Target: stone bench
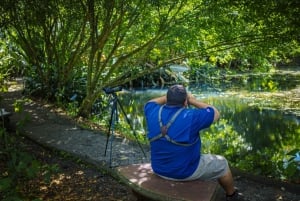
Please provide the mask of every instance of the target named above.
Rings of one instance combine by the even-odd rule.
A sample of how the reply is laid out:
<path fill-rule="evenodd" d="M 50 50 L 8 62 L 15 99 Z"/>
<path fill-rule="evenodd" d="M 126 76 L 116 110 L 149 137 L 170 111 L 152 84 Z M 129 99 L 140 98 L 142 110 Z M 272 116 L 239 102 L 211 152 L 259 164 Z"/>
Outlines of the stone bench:
<path fill-rule="evenodd" d="M 117 168 L 117 173 L 120 178 L 122 182 L 126 183 L 132 190 L 136 196 L 138 200 L 156 200 L 161 201 L 170 200 L 202 201 L 214 201 L 218 198 L 217 194 L 217 190 L 219 186 L 217 182 L 211 181 L 198 181 L 200 180 L 182 182 L 176 181 L 166 180 L 154 174 L 151 167 L 150 163 L 146 163 L 144 164 L 136 164 Z"/>
<path fill-rule="evenodd" d="M 8 127 L 10 121 L 9 117 L 13 114 L 4 110 L 6 109 L 0 108 L 0 122 L 3 121 L 4 125 L 4 127 Z"/>

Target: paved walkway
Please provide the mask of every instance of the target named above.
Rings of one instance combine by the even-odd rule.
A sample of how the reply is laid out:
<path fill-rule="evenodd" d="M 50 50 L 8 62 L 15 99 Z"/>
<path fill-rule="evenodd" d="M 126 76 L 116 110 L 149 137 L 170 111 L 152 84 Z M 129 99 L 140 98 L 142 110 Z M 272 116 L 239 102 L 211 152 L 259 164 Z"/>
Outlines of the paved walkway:
<path fill-rule="evenodd" d="M 33 126 L 29 124 L 25 127 L 26 133 L 29 137 L 42 144 L 61 150 L 68 152 L 96 165 L 102 165 L 110 167 L 122 166 L 125 165 L 145 162 L 149 162 L 149 148 L 145 146 L 139 147 L 138 141 L 130 141 L 123 138 L 117 137 L 115 135 L 111 135 L 107 143 L 107 135 L 96 131 L 88 130 L 79 128 L 76 124 L 66 124 L 66 120 L 61 123 L 58 121 L 48 121 L 39 125 Z M 146 153 L 144 157 L 143 151 Z"/>
<path fill-rule="evenodd" d="M 95 165 L 110 168 L 132 164 L 149 162 L 149 146 L 145 145 L 141 145 L 136 141 L 118 137 L 115 134 L 110 136 L 107 144 L 107 132 L 85 129 L 80 128 L 77 123 L 70 119 L 60 111 L 55 110 L 50 106 L 45 103 L 31 102 L 24 101 L 24 111 L 20 113 L 14 113 L 11 117 L 11 124 L 26 120 L 24 124 L 24 130 L 26 135 L 35 141 L 45 146 L 65 151 L 80 158 L 85 161 Z M 13 104 L 16 98 L 21 95 L 19 91 L 14 91 L 4 96 L 4 104 L 8 111 L 13 111 Z M 105 155 L 106 146 L 107 145 L 107 151 Z"/>

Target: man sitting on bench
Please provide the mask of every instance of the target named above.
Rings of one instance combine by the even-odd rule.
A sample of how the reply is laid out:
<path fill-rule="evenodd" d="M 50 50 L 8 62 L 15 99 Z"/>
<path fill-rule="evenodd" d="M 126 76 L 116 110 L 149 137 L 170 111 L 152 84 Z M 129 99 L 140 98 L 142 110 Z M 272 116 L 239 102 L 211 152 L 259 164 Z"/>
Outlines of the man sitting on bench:
<path fill-rule="evenodd" d="M 166 179 L 178 181 L 186 181 L 199 179 L 202 180 L 217 180 L 226 192 L 226 200 L 242 200 L 241 194 L 234 188 L 233 179 L 227 160 L 223 156 L 210 154 L 201 154 L 201 139 L 199 134 L 200 130 L 208 127 L 214 122 L 218 120 L 220 115 L 218 110 L 213 106 L 209 105 L 198 100 L 191 94 L 188 94 L 184 86 L 180 85 L 173 85 L 168 90 L 166 95 L 155 98 L 147 102 L 144 108 L 148 130 L 147 136 L 150 142 L 151 152 L 151 165 L 154 172 L 161 177 Z M 196 108 L 187 108 L 188 104 Z"/>

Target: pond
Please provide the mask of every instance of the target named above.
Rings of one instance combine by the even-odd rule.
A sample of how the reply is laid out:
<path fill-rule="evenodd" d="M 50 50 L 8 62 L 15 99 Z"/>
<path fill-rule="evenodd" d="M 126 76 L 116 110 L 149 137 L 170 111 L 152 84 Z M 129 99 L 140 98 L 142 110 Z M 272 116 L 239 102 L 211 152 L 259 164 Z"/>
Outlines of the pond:
<path fill-rule="evenodd" d="M 215 106 L 219 109 L 222 116 L 220 120 L 209 128 L 201 132 L 203 144 L 203 151 L 225 155 L 232 165 L 240 169 L 252 172 L 252 173 L 272 177 L 279 179 L 299 182 L 300 174 L 299 165 L 295 159 L 295 153 L 300 147 L 300 71 L 295 70 L 293 71 L 280 71 L 270 74 L 262 74 L 242 75 L 223 77 L 220 79 L 214 78 L 195 83 L 191 82 L 188 87 L 188 91 L 194 94 L 197 98 L 202 100 Z M 143 114 L 143 106 L 146 101 L 152 98 L 165 94 L 167 89 L 149 89 L 145 90 L 126 91 L 130 93 L 120 93 L 120 99 L 128 115 L 132 120 L 134 128 L 140 136 L 145 136 L 146 130 L 145 120 Z"/>

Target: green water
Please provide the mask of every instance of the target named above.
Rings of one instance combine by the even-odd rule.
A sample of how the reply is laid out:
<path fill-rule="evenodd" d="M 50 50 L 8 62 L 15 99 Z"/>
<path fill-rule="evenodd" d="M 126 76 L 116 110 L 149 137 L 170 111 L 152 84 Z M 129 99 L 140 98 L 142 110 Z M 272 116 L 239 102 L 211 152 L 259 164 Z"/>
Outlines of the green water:
<path fill-rule="evenodd" d="M 203 151 L 225 155 L 232 165 L 239 168 L 256 174 L 268 176 L 291 181 L 299 181 L 300 175 L 300 171 L 296 165 L 288 166 L 289 162 L 292 156 L 287 153 L 300 148 L 300 75 L 299 70 L 291 73 L 280 74 L 246 75 L 219 79 L 214 79 L 204 83 L 191 83 L 187 89 L 197 97 L 197 98 L 215 106 L 220 110 L 222 116 L 220 120 L 209 128 L 201 132 L 203 144 Z M 122 92 L 119 96 L 127 114 L 130 118 L 134 128 L 142 140 L 146 136 L 146 126 L 143 114 L 143 105 L 148 100 L 166 93 L 166 89 L 147 89 L 149 90 L 128 91 Z"/>

